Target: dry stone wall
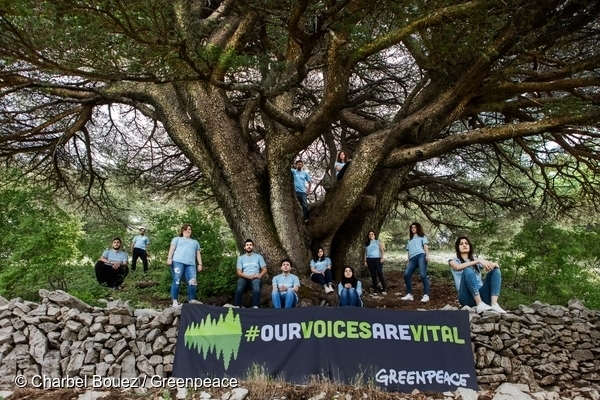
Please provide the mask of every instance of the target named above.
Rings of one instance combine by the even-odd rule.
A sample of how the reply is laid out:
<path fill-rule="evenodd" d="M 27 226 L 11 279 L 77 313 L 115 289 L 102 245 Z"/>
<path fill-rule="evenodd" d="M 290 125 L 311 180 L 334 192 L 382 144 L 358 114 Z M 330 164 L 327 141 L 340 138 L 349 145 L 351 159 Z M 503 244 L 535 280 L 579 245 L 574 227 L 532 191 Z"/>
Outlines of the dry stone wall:
<path fill-rule="evenodd" d="M 132 379 L 141 376 L 169 376 L 172 370 L 181 307 L 160 311 L 149 309 L 132 309 L 121 301 L 109 302 L 105 308 L 92 307 L 64 292 L 40 290 L 41 304 L 15 299 L 9 301 L 0 297 L 0 385 L 12 386 L 16 376 L 23 375 L 30 379 L 35 376 L 55 378 L 95 376 Z M 579 301 L 572 301 L 568 307 L 552 306 L 539 303 L 521 307 L 507 314 L 483 313 L 470 312 L 472 345 L 479 383 L 482 389 L 494 389 L 505 382 L 526 384 L 534 391 L 542 390 L 558 392 L 576 388 L 598 388 L 600 383 L 600 312 L 586 309 Z"/>

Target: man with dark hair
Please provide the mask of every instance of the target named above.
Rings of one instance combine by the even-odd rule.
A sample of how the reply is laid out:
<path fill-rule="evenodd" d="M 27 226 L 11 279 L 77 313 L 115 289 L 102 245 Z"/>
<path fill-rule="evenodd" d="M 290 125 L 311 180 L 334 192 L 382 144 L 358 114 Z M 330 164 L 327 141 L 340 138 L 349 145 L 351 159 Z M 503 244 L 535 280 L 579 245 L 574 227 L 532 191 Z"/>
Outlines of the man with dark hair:
<path fill-rule="evenodd" d="M 311 178 L 308 172 L 303 171 L 303 161 L 299 159 L 295 163 L 295 168 L 292 169 L 292 173 L 294 181 L 294 186 L 296 194 L 297 199 L 302 207 L 303 217 L 303 221 L 306 222 L 308 221 L 308 206 L 307 195 L 310 195 L 311 191 Z M 308 183 L 308 188 L 306 187 L 306 183 Z"/>
<path fill-rule="evenodd" d="M 114 237 L 112 240 L 112 247 L 104 251 L 102 255 L 95 265 L 95 272 L 98 282 L 116 290 L 119 289 L 128 273 L 128 254 L 122 251 L 122 245 L 120 237 Z"/>
<path fill-rule="evenodd" d="M 141 258 L 143 265 L 143 270 L 146 274 L 148 270 L 148 262 L 147 258 L 150 241 L 149 237 L 146 234 L 146 230 L 143 226 L 139 228 L 139 234 L 134 237 L 131 244 L 132 258 L 132 265 L 131 270 L 134 271 L 136 270 L 136 263 L 138 258 Z"/>
<path fill-rule="evenodd" d="M 260 300 L 262 284 L 262 278 L 267 272 L 267 267 L 262 255 L 253 252 L 254 246 L 252 239 L 246 239 L 244 246 L 244 254 L 238 257 L 236 271 L 237 269 L 238 280 L 235 292 L 234 303 L 235 308 L 242 306 L 242 297 L 244 292 L 249 285 L 252 289 L 253 308 L 258 308 L 260 304 Z"/>
<path fill-rule="evenodd" d="M 272 295 L 273 308 L 292 308 L 297 304 L 298 298 L 297 294 L 300 284 L 299 278 L 295 275 L 290 273 L 291 267 L 291 262 L 288 258 L 281 261 L 281 269 L 282 273 L 274 277 L 272 281 L 273 288 Z"/>

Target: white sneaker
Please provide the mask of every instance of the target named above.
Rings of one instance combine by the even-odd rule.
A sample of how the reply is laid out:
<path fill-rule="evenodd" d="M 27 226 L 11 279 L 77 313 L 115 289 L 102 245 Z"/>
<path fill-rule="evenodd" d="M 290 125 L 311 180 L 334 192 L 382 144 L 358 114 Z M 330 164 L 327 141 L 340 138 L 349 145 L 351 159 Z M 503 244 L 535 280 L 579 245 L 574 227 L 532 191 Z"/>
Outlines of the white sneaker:
<path fill-rule="evenodd" d="M 194 304 L 204 304 L 200 301 L 195 299 L 193 299 L 189 301 L 189 303 Z"/>
<path fill-rule="evenodd" d="M 178 302 L 177 300 L 173 300 L 172 305 L 172 307 L 176 307 L 178 306 Z"/>
<path fill-rule="evenodd" d="M 428 302 L 429 302 L 430 298 L 429 299 L 429 295 L 426 294 L 422 297 L 421 302 L 425 303 Z"/>
<path fill-rule="evenodd" d="M 382 291 L 381 294 L 385 296 L 386 294 L 387 296 L 387 292 L 386 291 Z"/>
<path fill-rule="evenodd" d="M 507 313 L 505 310 L 500 307 L 498 303 L 496 303 L 491 306 L 491 310 L 495 312 L 504 314 Z"/>
<path fill-rule="evenodd" d="M 477 313 L 482 313 L 486 311 L 491 311 L 494 309 L 483 301 L 479 303 L 476 308 Z"/>
<path fill-rule="evenodd" d="M 328 294 L 333 292 L 334 291 L 332 287 L 328 285 L 326 285 L 325 288 L 325 293 Z"/>
<path fill-rule="evenodd" d="M 260 307 L 256 306 L 253 306 L 252 309 L 257 309 Z"/>
<path fill-rule="evenodd" d="M 414 298 L 412 294 L 408 293 L 408 294 L 402 297 L 401 296 L 401 300 L 410 301 L 414 300 Z"/>

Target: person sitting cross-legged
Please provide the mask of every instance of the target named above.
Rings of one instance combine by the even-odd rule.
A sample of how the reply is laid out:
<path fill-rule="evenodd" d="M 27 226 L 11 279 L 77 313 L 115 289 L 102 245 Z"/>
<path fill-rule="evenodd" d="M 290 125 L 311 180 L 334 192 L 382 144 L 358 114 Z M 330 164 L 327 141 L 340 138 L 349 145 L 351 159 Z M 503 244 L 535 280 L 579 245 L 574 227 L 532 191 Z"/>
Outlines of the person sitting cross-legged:
<path fill-rule="evenodd" d="M 272 296 L 273 308 L 290 308 L 295 307 L 298 301 L 297 291 L 298 291 L 300 284 L 299 278 L 295 275 L 290 273 L 292 267 L 290 259 L 285 259 L 281 261 L 281 269 L 282 273 L 274 277 L 272 281 L 273 287 Z"/>
<path fill-rule="evenodd" d="M 346 266 L 344 269 L 344 275 L 341 281 L 338 285 L 339 302 L 339 306 L 350 306 L 363 307 L 363 303 L 361 298 L 362 294 L 362 284 L 356 277 L 352 267 Z"/>

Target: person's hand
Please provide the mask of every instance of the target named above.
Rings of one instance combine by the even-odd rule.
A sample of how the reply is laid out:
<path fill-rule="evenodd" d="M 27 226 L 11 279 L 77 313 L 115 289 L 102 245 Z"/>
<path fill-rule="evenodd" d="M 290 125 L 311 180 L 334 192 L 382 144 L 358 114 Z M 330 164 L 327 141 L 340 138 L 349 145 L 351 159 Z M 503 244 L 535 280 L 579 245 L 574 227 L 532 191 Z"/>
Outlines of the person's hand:
<path fill-rule="evenodd" d="M 350 283 L 347 283 L 344 285 L 346 289 L 347 287 L 348 289 L 352 287 L 352 285 Z"/>
<path fill-rule="evenodd" d="M 197 269 L 197 271 L 202 271 L 203 267 L 203 266 L 202 264 L 198 264 Z"/>
<path fill-rule="evenodd" d="M 115 262 L 111 264 L 113 265 L 113 269 L 118 269 L 120 267 L 120 263 L 119 262 Z"/>
<path fill-rule="evenodd" d="M 365 267 L 368 267 L 368 264 L 366 260 L 365 261 L 364 263 Z"/>
<path fill-rule="evenodd" d="M 385 258 L 383 257 L 380 258 L 380 262 L 381 264 L 385 263 Z"/>
<path fill-rule="evenodd" d="M 172 260 L 173 259 L 169 258 L 167 260 L 167 265 L 170 266 L 172 265 Z"/>
<path fill-rule="evenodd" d="M 430 260 L 430 256 L 428 255 L 427 254 L 425 258 L 428 263 Z"/>

